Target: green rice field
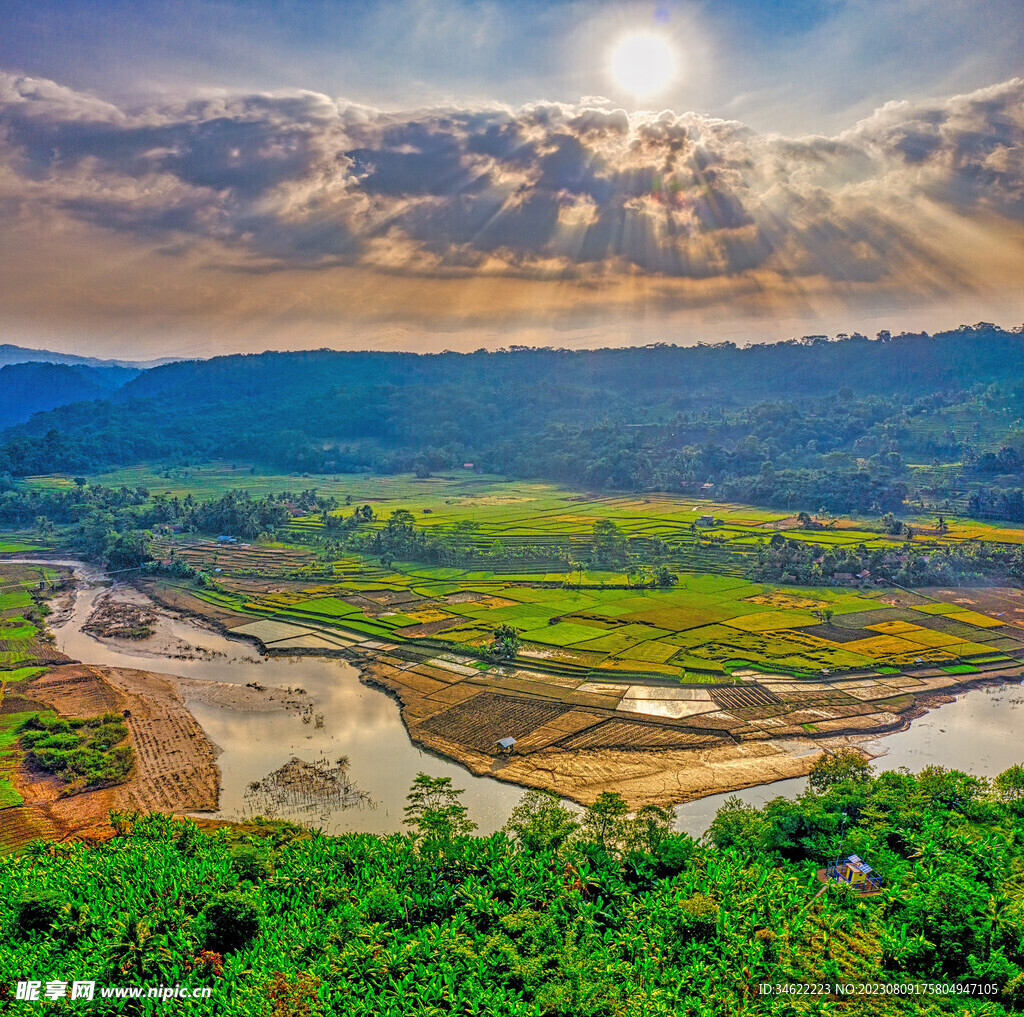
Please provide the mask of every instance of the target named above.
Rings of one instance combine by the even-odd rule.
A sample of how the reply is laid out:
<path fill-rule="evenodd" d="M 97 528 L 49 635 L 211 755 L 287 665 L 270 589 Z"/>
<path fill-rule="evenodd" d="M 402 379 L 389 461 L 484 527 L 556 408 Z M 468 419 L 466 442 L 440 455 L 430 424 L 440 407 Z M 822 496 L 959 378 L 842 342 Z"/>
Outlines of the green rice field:
<path fill-rule="evenodd" d="M 230 547 L 180 536 L 159 541 L 160 554 L 172 548 L 199 567 L 218 567 L 218 591 L 201 593 L 225 607 L 383 640 L 412 641 L 463 649 L 486 646 L 496 625 L 513 625 L 522 637 L 521 659 L 575 672 L 624 672 L 697 680 L 751 669 L 797 676 L 974 665 L 973 660 L 1024 657 L 1024 629 L 962 603 L 885 588 L 783 587 L 749 581 L 750 556 L 776 532 L 841 547 L 894 547 L 899 542 L 856 520 L 836 520 L 832 530 L 798 530 L 786 513 L 674 496 L 584 495 L 547 484 L 507 483 L 466 472 L 453 478 L 359 477 L 336 479 L 338 492 L 350 487 L 353 504 L 373 503 L 379 527 L 396 508 L 412 510 L 418 527 L 439 532 L 473 523 L 467 539 L 489 549 L 497 542 L 511 551 L 508 561 L 485 569 L 433 567 L 407 561 L 383 567 L 377 559 L 352 554 L 330 555 L 312 550 L 328 534 L 317 517 L 298 517 L 289 524 L 300 543 Z M 593 540 L 593 525 L 600 519 L 614 520 L 640 560 L 656 538 L 668 545 L 667 563 L 680 578 L 677 586 L 660 589 L 643 588 L 623 572 L 566 569 L 565 559 L 582 558 Z M 309 583 L 302 589 L 239 592 L 238 581 L 283 576 Z M 959 541 L 955 520 L 943 540 Z M 701 516 L 712 516 L 712 525 L 694 525 Z"/>
<path fill-rule="evenodd" d="M 418 528 L 433 534 L 457 534 L 461 544 L 479 552 L 480 568 L 453 568 L 398 561 L 384 567 L 378 559 L 344 551 L 326 552 L 332 537 L 318 516 L 293 518 L 273 544 L 227 546 L 187 535 L 159 537 L 154 547 L 160 556 L 175 552 L 215 576 L 215 587 L 198 593 L 206 600 L 244 613 L 291 620 L 364 638 L 422 642 L 464 649 L 484 647 L 497 624 L 513 625 L 524 639 L 520 658 L 578 672 L 629 672 L 680 678 L 721 677 L 748 668 L 799 676 L 889 668 L 974 666 L 974 660 L 1024 657 L 1024 617 L 996 617 L 942 595 L 916 596 L 883 588 L 783 587 L 749 582 L 756 552 L 777 533 L 840 550 L 898 548 L 902 539 L 881 533 L 877 519 L 822 518 L 822 529 L 802 530 L 791 513 L 671 494 L 582 493 L 543 482 L 511 482 L 462 468 L 431 477 L 351 475 L 262 475 L 243 465 L 222 463 L 170 469 L 139 467 L 91 477 L 89 482 L 209 499 L 239 488 L 257 495 L 313 488 L 338 500 L 338 515 L 351 515 L 354 505 L 371 504 L 377 519 L 363 530 L 381 527 L 395 509 L 411 510 Z M 678 586 L 662 589 L 641 588 L 637 575 L 569 564 L 589 559 L 595 524 L 604 519 L 617 524 L 635 561 L 663 563 L 679 576 Z M 978 537 L 1016 543 L 1024 541 L 1024 530 L 949 518 L 949 531 L 940 535 L 921 529 L 918 541 L 951 544 Z M 73 484 L 71 477 L 32 477 L 26 483 L 42 487 Z M 8 641 L 31 636 L 6 620 Z M 271 580 L 288 578 L 288 589 L 275 589 Z"/>
<path fill-rule="evenodd" d="M 35 605 L 29 591 L 36 589 L 41 579 L 50 580 L 56 576 L 54 570 L 41 566 L 8 565 L 0 561 L 0 682 L 9 682 L 22 680 L 25 663 L 52 656 L 52 645 L 42 640 L 39 626 L 25 616 Z"/>

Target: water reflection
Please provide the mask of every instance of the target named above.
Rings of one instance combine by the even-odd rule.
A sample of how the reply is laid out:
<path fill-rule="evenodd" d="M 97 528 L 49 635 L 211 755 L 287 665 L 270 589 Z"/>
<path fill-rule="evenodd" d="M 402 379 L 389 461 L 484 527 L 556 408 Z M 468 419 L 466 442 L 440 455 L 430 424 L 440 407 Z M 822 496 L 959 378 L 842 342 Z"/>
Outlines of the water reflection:
<path fill-rule="evenodd" d="M 316 700 L 316 711 L 325 718 L 319 730 L 296 710 L 243 710 L 190 699 L 189 708 L 212 741 L 222 750 L 217 760 L 222 774 L 220 817 L 233 818 L 245 813 L 245 789 L 296 756 L 311 762 L 348 756 L 351 780 L 370 795 L 374 805 L 333 811 L 324 827 L 329 832 L 362 831 L 384 833 L 400 830 L 405 796 L 417 771 L 453 778 L 454 786 L 466 788 L 463 800 L 483 833 L 501 828 L 524 789 L 473 775 L 458 765 L 420 749 L 411 742 L 401 720 L 397 703 L 384 693 L 360 684 L 356 669 L 342 660 L 307 656 L 263 659 L 250 644 L 226 638 L 185 619 L 159 617 L 156 638 L 171 636 L 211 655 L 189 661 L 148 654 L 140 647 L 116 647 L 92 637 L 80 629 L 105 589 L 96 585 L 78 592 L 70 619 L 54 629 L 59 650 L 76 659 L 111 666 L 156 671 L 194 679 L 244 685 L 254 681 L 266 687 L 303 689 Z M 94 581 L 101 577 L 92 571 L 88 577 Z"/>
<path fill-rule="evenodd" d="M 402 809 L 409 786 L 417 771 L 453 778 L 454 786 L 466 788 L 463 800 L 483 834 L 500 828 L 525 789 L 480 776 L 412 745 L 400 717 L 397 703 L 383 692 L 360 685 L 356 670 L 345 662 L 328 658 L 304 657 L 263 659 L 250 644 L 233 641 L 184 619 L 160 618 L 158 632 L 207 651 L 211 656 L 194 660 L 180 660 L 105 644 L 80 630 L 104 588 L 96 586 L 79 591 L 71 618 L 55 630 L 58 648 L 75 659 L 114 666 L 157 671 L 201 680 L 304 689 L 316 699 L 316 712 L 324 715 L 323 728 L 304 723 L 298 711 L 240 710 L 198 701 L 188 704 L 199 723 L 223 752 L 217 759 L 222 772 L 221 817 L 236 817 L 243 814 L 245 789 L 296 756 L 309 761 L 349 756 L 349 772 L 358 787 L 370 794 L 376 806 L 333 812 L 324 828 L 329 832 L 363 831 L 385 833 L 401 829 Z M 1024 693 L 1020 684 L 973 690 L 917 720 L 908 730 L 864 743 L 871 751 L 884 754 L 874 764 L 882 770 L 906 766 L 915 771 L 934 763 L 992 777 L 1024 757 L 1021 739 Z M 730 794 L 712 796 L 677 808 L 677 828 L 699 837 Z M 776 796 L 794 797 L 806 788 L 806 779 L 792 779 L 735 792 L 742 800 L 759 807 Z M 64 561 L 95 582 L 103 575 L 78 563 Z"/>
<path fill-rule="evenodd" d="M 1024 710 L 1024 689 L 1018 684 L 970 690 L 953 702 L 943 705 L 914 721 L 907 730 L 864 742 L 864 747 L 873 753 L 882 753 L 872 764 L 879 770 L 906 767 L 915 772 L 929 765 L 940 765 L 992 778 L 1013 764 L 1024 762 Z M 695 836 L 703 833 L 729 795 L 717 795 L 677 808 L 678 827 Z M 758 807 L 777 796 L 794 797 L 806 789 L 806 778 L 781 781 L 736 793 L 742 800 Z"/>

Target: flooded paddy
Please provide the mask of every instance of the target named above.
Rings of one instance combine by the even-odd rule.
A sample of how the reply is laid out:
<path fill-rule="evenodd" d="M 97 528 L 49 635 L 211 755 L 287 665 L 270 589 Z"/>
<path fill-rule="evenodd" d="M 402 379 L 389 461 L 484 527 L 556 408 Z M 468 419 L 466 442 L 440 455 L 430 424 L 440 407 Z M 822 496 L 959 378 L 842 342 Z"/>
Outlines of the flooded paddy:
<path fill-rule="evenodd" d="M 320 812 L 315 822 L 329 833 L 356 831 L 387 833 L 400 830 L 405 796 L 417 771 L 451 777 L 455 786 L 466 788 L 463 800 L 483 834 L 501 827 L 525 789 L 476 775 L 411 743 L 395 701 L 385 693 L 360 683 L 357 669 L 343 660 L 310 656 L 264 658 L 252 644 L 228 638 L 193 621 L 157 611 L 152 638 L 136 642 L 96 638 L 82 629 L 108 587 L 99 571 L 71 561 L 81 585 L 69 614 L 53 628 L 60 651 L 84 662 L 170 674 L 186 679 L 180 689 L 193 715 L 220 752 L 221 792 L 219 818 L 240 818 L 253 810 L 252 788 L 298 759 L 321 768 L 347 756 L 346 776 L 354 790 Z M 970 690 L 915 721 L 908 730 L 877 738 L 857 741 L 875 756 L 878 768 L 908 767 L 916 771 L 933 763 L 991 776 L 1024 759 L 1021 685 L 1015 684 Z M 700 836 L 730 794 L 720 794 L 677 807 L 678 829 Z M 778 781 L 734 793 L 756 807 L 779 795 L 794 796 L 806 788 L 805 778 Z M 233 685 L 241 691 L 252 685 L 262 687 L 262 700 L 253 706 L 252 695 L 233 697 L 223 691 Z"/>

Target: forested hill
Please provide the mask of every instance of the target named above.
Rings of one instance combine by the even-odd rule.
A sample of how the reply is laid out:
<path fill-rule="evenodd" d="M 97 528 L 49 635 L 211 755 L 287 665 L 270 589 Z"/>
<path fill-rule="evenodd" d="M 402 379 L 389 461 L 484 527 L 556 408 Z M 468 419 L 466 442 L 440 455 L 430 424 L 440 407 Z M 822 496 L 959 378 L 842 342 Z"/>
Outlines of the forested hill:
<path fill-rule="evenodd" d="M 36 412 L 51 409 L 75 401 L 109 398 L 113 392 L 137 374 L 137 370 L 120 367 L 97 367 L 44 362 L 19 362 L 0 367 L 0 427 L 27 420 Z"/>
<path fill-rule="evenodd" d="M 911 395 L 1019 376 L 1014 366 L 1024 355 L 1024 331 L 1007 332 L 984 324 L 937 335 L 881 333 L 875 341 L 859 335 L 831 340 L 823 336 L 780 343 L 739 347 L 731 343 L 685 347 L 665 345 L 577 351 L 512 347 L 511 351 L 433 354 L 316 351 L 229 356 L 203 361 L 181 361 L 148 370 L 126 386 L 123 395 L 132 398 L 197 391 L 216 401 L 317 393 L 334 387 L 394 385 L 406 389 L 440 385 L 549 391 L 608 399 L 621 406 L 652 406 L 667 400 L 682 407 L 693 397 L 733 406 L 760 401 L 770 394 L 798 397 L 832 394 L 847 385 L 858 395 L 903 393 Z M 557 399 L 548 409 L 557 410 Z"/>
<path fill-rule="evenodd" d="M 61 470 L 82 472 L 140 461 L 178 462 L 227 457 L 281 469 L 314 472 L 439 470 L 468 461 L 488 470 L 597 487 L 683 490 L 708 482 L 735 500 L 780 501 L 841 511 L 897 508 L 907 493 L 907 464 L 957 467 L 947 478 L 953 499 L 975 494 L 980 512 L 1001 513 L 1000 492 L 1012 488 L 1024 447 L 1019 422 L 1024 412 L 1024 328 L 1008 332 L 984 323 L 941 334 L 820 337 L 743 348 L 728 344 L 573 351 L 523 348 L 467 354 L 346 353 L 327 351 L 243 355 L 168 364 L 142 372 L 108 400 L 60 407 L 5 432 L 0 451 L 0 471 L 16 476 Z"/>

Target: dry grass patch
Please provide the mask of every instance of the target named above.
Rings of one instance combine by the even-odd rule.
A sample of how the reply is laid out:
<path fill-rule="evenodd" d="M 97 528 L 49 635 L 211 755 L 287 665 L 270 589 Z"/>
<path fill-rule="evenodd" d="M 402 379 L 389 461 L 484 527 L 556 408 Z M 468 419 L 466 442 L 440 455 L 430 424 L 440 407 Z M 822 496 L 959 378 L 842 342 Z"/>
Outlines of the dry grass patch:
<path fill-rule="evenodd" d="M 904 638 L 893 636 L 876 636 L 869 638 L 855 641 L 844 644 L 844 649 L 853 651 L 869 657 L 882 658 L 907 653 L 916 653 L 920 651 L 921 645 Z"/>
<path fill-rule="evenodd" d="M 810 610 L 821 609 L 829 607 L 829 602 L 825 601 L 801 597 L 777 591 L 773 591 L 745 598 L 742 602 L 770 606 L 781 609 L 791 609 Z"/>
<path fill-rule="evenodd" d="M 1003 621 L 988 616 L 974 611 L 966 610 L 947 614 L 947 618 L 984 628 L 991 628 L 1003 626 Z"/>
<path fill-rule="evenodd" d="M 747 632 L 762 632 L 770 630 L 794 628 L 813 625 L 817 620 L 809 612 L 795 611 L 769 611 L 734 618 L 724 624 L 730 627 Z"/>

